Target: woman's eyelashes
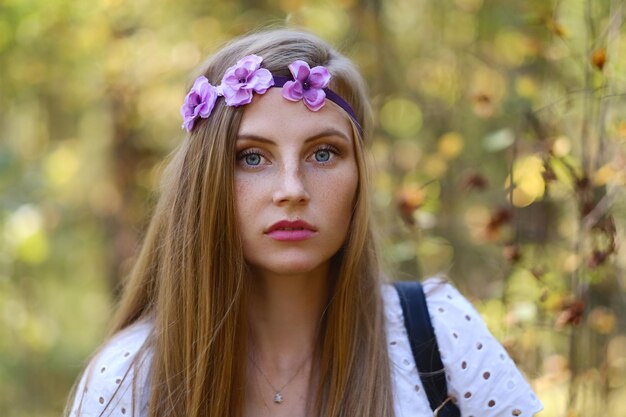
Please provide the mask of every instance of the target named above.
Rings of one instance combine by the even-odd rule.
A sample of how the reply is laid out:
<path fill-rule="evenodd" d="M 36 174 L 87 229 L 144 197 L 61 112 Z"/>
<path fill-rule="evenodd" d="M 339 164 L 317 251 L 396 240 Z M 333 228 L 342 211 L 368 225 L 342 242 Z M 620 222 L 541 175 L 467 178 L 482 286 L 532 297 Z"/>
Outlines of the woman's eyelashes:
<path fill-rule="evenodd" d="M 237 164 L 245 168 L 255 168 L 271 164 L 272 162 L 272 157 L 271 153 L 266 152 L 258 148 L 248 148 L 237 153 Z M 342 153 L 337 147 L 329 144 L 322 144 L 314 147 L 312 151 L 308 151 L 305 157 L 305 161 L 321 165 L 332 165 Z"/>
<path fill-rule="evenodd" d="M 259 149 L 251 148 L 242 151 L 238 153 L 237 158 L 238 163 L 246 167 L 252 167 L 252 168 L 260 166 L 268 162 L 267 158 L 263 154 Z"/>
<path fill-rule="evenodd" d="M 340 156 L 340 151 L 335 147 L 331 145 L 325 144 L 316 147 L 312 153 L 310 159 L 318 163 L 326 165 L 333 163 L 338 156 Z"/>

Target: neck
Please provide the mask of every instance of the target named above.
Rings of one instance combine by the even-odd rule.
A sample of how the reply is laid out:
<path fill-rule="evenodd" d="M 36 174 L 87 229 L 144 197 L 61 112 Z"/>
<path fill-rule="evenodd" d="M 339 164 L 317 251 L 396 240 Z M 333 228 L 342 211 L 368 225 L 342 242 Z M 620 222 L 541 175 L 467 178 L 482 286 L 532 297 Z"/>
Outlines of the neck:
<path fill-rule="evenodd" d="M 293 275 L 278 275 L 260 271 L 252 271 L 249 314 L 250 350 L 255 359 L 271 372 L 294 369 L 311 357 L 319 335 L 319 328 L 323 312 L 327 302 L 329 282 L 329 266 L 325 265 L 309 273 Z"/>

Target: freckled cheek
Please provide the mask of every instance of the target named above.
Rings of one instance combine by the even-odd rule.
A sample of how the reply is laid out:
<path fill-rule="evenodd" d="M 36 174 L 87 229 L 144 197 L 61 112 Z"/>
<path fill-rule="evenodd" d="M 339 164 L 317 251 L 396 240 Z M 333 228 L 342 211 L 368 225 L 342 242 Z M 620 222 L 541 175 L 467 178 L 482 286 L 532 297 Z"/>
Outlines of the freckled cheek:
<path fill-rule="evenodd" d="M 329 181 L 325 190 L 325 195 L 324 199 L 329 203 L 328 208 L 329 213 L 333 213 L 335 221 L 336 221 L 342 225 L 347 225 L 349 223 L 353 210 L 355 199 L 358 180 L 356 176 L 349 174 L 343 177 L 337 178 L 333 181 Z"/>
<path fill-rule="evenodd" d="M 254 206 L 256 201 L 258 201 L 258 187 L 255 187 L 254 182 L 243 180 L 237 180 L 235 183 L 235 193 L 236 213 L 241 226 L 250 221 L 250 218 L 255 210 Z"/>

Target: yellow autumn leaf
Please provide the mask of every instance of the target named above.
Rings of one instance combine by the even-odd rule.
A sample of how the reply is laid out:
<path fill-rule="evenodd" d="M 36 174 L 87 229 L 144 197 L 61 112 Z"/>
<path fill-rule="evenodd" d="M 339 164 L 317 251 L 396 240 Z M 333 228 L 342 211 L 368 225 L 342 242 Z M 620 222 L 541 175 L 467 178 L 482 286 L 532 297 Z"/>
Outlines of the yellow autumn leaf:
<path fill-rule="evenodd" d="M 594 173 L 593 179 L 594 185 L 601 186 L 605 185 L 613 179 L 618 174 L 611 163 L 607 163 L 601 167 Z"/>
<path fill-rule="evenodd" d="M 451 160 L 456 158 L 460 154 L 464 147 L 464 139 L 459 133 L 455 132 L 450 132 L 445 134 L 439 139 L 438 146 L 438 152 L 440 156 L 447 160 Z"/>
<path fill-rule="evenodd" d="M 545 182 L 542 174 L 545 170 L 543 161 L 538 155 L 530 155 L 521 158 L 514 163 L 513 170 L 513 180 L 512 182 L 510 176 L 506 178 L 505 186 L 507 189 L 513 185 L 513 205 L 520 207 L 525 207 L 544 196 L 545 188 Z"/>

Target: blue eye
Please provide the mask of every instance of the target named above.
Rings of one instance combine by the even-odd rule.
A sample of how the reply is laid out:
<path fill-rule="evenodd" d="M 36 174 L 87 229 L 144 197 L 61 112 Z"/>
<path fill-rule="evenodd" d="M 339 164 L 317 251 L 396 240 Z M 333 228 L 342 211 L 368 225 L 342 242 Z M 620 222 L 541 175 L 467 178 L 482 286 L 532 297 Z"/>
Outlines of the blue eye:
<path fill-rule="evenodd" d="M 260 164 L 261 162 L 261 157 L 259 154 L 255 153 L 252 153 L 244 155 L 243 159 L 246 164 L 252 166 L 256 166 Z"/>
<path fill-rule="evenodd" d="M 327 162 L 330 160 L 331 156 L 331 151 L 327 149 L 320 149 L 315 152 L 315 160 L 318 162 Z"/>

